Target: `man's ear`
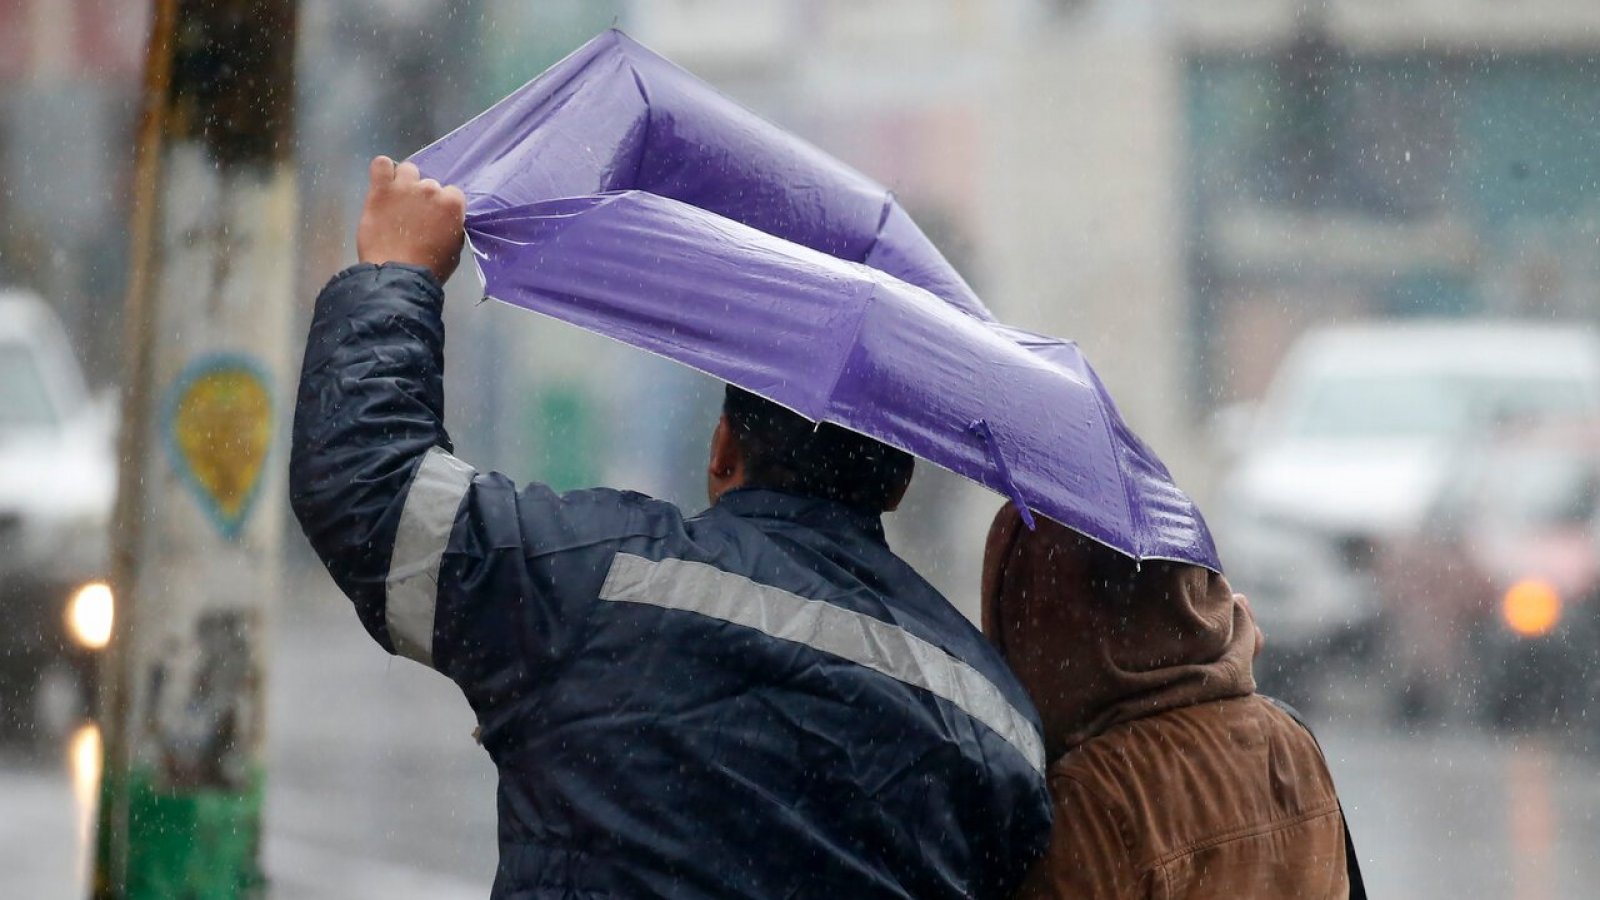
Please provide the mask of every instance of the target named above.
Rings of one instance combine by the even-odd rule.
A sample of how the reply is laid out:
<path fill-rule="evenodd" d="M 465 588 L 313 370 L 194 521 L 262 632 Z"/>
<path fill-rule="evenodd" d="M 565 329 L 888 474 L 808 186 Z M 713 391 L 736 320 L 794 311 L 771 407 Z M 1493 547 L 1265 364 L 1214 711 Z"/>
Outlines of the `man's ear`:
<path fill-rule="evenodd" d="M 735 437 L 733 429 L 725 415 L 720 418 L 712 435 L 707 474 L 707 493 L 709 502 L 715 504 L 722 495 L 728 491 L 743 486 L 746 476 L 744 453 Z"/>

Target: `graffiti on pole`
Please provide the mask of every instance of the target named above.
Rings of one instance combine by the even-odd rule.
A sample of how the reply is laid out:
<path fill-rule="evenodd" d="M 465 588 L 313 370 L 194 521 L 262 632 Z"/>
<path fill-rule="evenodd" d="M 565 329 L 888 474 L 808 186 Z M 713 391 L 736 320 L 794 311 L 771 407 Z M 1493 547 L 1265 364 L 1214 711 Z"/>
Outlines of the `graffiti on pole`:
<path fill-rule="evenodd" d="M 271 445 L 273 426 L 273 398 L 265 365 L 244 354 L 226 353 L 200 356 L 183 369 L 167 393 L 164 413 L 166 442 L 171 461 L 188 488 L 224 537 L 237 540 L 256 498 Z"/>
<path fill-rule="evenodd" d="M 252 640 L 257 629 L 256 617 L 242 610 L 214 610 L 203 613 L 195 624 L 198 656 L 185 657 L 177 645 L 149 672 L 149 705 L 145 727 L 157 752 L 154 759 L 154 783 L 163 788 L 189 790 L 212 788 L 235 792 L 247 791 L 257 773 L 252 770 L 251 753 L 257 742 L 259 665 Z"/>

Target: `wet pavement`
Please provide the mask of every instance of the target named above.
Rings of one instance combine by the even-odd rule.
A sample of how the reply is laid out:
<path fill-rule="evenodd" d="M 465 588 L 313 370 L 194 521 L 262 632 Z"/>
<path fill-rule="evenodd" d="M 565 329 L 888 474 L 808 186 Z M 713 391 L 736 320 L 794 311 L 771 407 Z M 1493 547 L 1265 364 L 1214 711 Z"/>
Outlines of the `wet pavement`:
<path fill-rule="evenodd" d="M 1344 803 L 1371 894 L 1376 897 L 1445 898 L 1492 897 L 1522 900 L 1593 897 L 1600 861 L 1592 851 L 1600 837 L 1600 763 L 1568 754 L 1557 741 L 1535 736 L 1503 740 L 1468 730 L 1407 737 L 1380 728 L 1323 726 L 1323 743 Z"/>
<path fill-rule="evenodd" d="M 272 648 L 270 771 L 265 856 L 274 896 L 300 898 L 367 896 L 446 898 L 486 897 L 494 868 L 494 774 L 487 758 L 471 739 L 473 716 L 448 682 L 413 663 L 388 657 L 361 631 L 354 614 L 319 580 L 286 602 Z M 1576 752 L 1556 735 L 1497 737 L 1461 724 L 1407 735 L 1384 725 L 1376 692 L 1351 682 L 1314 718 L 1346 806 L 1373 896 L 1417 898 L 1499 897 L 1529 900 L 1593 896 L 1600 872 L 1600 760 Z M 0 757 L 0 897 L 80 898 L 88 784 L 74 784 L 73 747 L 80 771 L 92 775 L 85 746 L 70 744 L 42 759 Z"/>

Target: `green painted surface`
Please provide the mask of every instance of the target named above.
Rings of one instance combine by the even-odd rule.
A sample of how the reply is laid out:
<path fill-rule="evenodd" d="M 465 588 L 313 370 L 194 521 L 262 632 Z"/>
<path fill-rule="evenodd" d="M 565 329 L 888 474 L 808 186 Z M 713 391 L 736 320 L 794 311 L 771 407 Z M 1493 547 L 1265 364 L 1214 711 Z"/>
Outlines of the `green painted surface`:
<path fill-rule="evenodd" d="M 479 104 L 488 105 L 519 87 L 605 29 L 621 22 L 622 4 L 617 0 L 542 0 L 538 3 L 529 3 L 524 0 L 481 0 L 483 11 L 482 26 L 474 47 L 479 74 L 475 95 Z"/>
<path fill-rule="evenodd" d="M 257 769 L 246 788 L 238 792 L 215 789 L 169 790 L 158 787 L 151 767 L 135 767 L 125 780 L 108 775 L 102 785 L 102 809 L 113 809 L 118 791 L 126 791 L 128 822 L 111 823 L 102 815 L 96 850 L 102 860 L 106 860 L 111 827 L 128 828 L 130 849 L 124 890 L 119 892 L 110 884 L 95 884 L 95 897 L 117 897 L 132 900 L 217 900 L 263 896 L 266 882 L 259 861 L 264 773 Z M 107 866 L 100 865 L 96 872 L 106 872 Z"/>
<path fill-rule="evenodd" d="M 1392 56 L 1340 55 L 1325 74 L 1326 90 L 1314 103 L 1296 93 L 1279 54 L 1201 56 L 1190 61 L 1185 74 L 1190 199 L 1203 208 L 1248 205 L 1294 207 L 1303 202 L 1306 185 L 1295 180 L 1297 135 L 1313 134 L 1313 146 L 1330 154 L 1321 200 L 1311 208 L 1397 220 L 1447 213 L 1473 223 L 1491 243 L 1507 239 L 1503 229 L 1535 218 L 1565 229 L 1600 211 L 1600 62 L 1588 55 L 1534 54 L 1473 57 L 1418 53 Z"/>
<path fill-rule="evenodd" d="M 1597 315 L 1593 292 L 1600 262 L 1600 60 L 1593 53 L 1432 51 L 1422 48 L 1374 54 L 1343 46 L 1296 56 L 1283 44 L 1245 52 L 1197 53 L 1183 68 L 1187 166 L 1181 176 L 1186 201 L 1195 379 L 1206 390 L 1238 389 L 1231 355 L 1245 348 L 1223 346 L 1231 328 L 1275 316 L 1296 328 L 1325 314 L 1317 307 L 1330 300 L 1329 317 L 1552 316 L 1591 320 Z M 1419 252 L 1409 258 L 1368 251 L 1397 235 L 1440 253 Z M 1304 240 L 1297 228 L 1327 224 L 1338 247 Z M 1253 234 L 1255 243 L 1230 239 Z"/>
<path fill-rule="evenodd" d="M 1450 273 L 1436 273 L 1419 270 L 1397 275 L 1378 291 L 1376 310 L 1383 315 L 1397 317 L 1444 317 L 1465 315 L 1477 312 L 1481 304 L 1481 297 L 1470 279 Z"/>
<path fill-rule="evenodd" d="M 1467 164 L 1460 169 L 1458 187 L 1486 227 L 1497 232 L 1533 220 L 1552 220 L 1563 223 L 1594 214 L 1600 207 L 1600 65 L 1590 57 L 1570 58 L 1552 57 L 1510 58 L 1485 70 L 1464 95 L 1458 122 L 1461 144 L 1472 151 Z"/>
<path fill-rule="evenodd" d="M 593 401 L 583 386 L 573 383 L 559 383 L 538 388 L 529 419 L 531 443 L 539 448 L 535 469 L 536 477 L 558 491 L 592 487 L 599 481 L 602 462 L 599 458 Z"/>

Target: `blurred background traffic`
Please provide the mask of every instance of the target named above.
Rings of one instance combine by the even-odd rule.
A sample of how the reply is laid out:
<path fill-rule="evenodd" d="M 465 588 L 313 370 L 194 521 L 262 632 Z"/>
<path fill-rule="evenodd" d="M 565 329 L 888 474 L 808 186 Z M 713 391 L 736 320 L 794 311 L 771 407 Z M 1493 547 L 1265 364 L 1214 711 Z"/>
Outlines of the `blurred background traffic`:
<path fill-rule="evenodd" d="M 1571 0 L 1210 0 L 304 0 L 297 30 L 298 293 L 305 299 L 348 261 L 367 158 L 415 151 L 613 24 L 751 107 L 889 185 L 1002 320 L 1079 341 L 1133 424 L 1207 510 L 1232 582 L 1250 597 L 1269 639 L 1259 675 L 1264 688 L 1303 706 L 1322 736 L 1377 895 L 1582 897 L 1600 869 L 1589 850 L 1600 825 L 1600 201 L 1600 6 Z M 0 885 L 28 898 L 81 895 L 99 740 L 86 715 L 114 604 L 106 579 L 136 108 L 148 21 L 147 4 L 117 0 L 0 0 L 0 605 Z M 268 682 L 267 869 L 279 896 L 484 896 L 493 871 L 493 774 L 451 685 L 372 646 L 287 521 L 288 589 L 275 602 Z M 721 392 L 703 377 L 520 310 L 480 302 L 467 271 L 449 285 L 448 415 L 460 456 L 526 480 L 636 488 L 694 507 L 702 504 L 705 444 Z M 969 614 L 975 613 L 982 537 L 999 497 L 924 465 L 905 511 L 891 518 L 892 542 Z"/>

